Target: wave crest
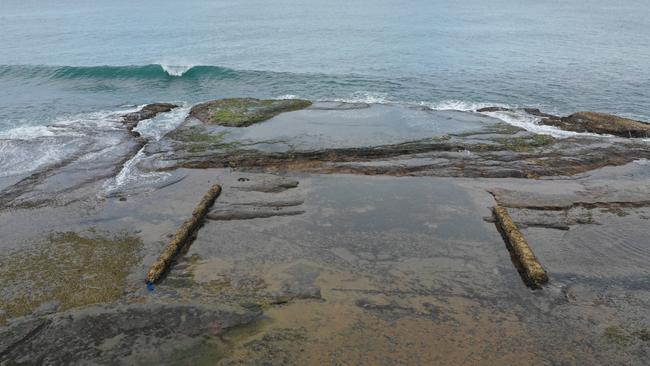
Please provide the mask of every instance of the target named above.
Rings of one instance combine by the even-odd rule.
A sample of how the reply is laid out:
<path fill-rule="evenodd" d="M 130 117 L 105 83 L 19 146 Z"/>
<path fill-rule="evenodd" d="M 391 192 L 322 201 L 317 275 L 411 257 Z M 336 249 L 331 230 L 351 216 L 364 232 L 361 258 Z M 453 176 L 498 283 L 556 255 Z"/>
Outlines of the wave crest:
<path fill-rule="evenodd" d="M 0 65 L 0 78 L 18 79 L 55 80 L 90 79 L 99 79 L 103 80 L 118 79 L 158 79 L 162 81 L 178 78 L 189 78 L 193 79 L 205 77 L 222 78 L 236 77 L 239 72 L 231 69 L 218 66 L 180 65 L 155 64 L 147 65 L 113 66 L 104 65 L 100 66 L 58 66 L 36 65 Z"/>
<path fill-rule="evenodd" d="M 192 69 L 195 65 L 174 65 L 160 64 L 161 67 L 167 74 L 171 76 L 175 76 L 179 77 L 184 75 L 187 72 Z"/>

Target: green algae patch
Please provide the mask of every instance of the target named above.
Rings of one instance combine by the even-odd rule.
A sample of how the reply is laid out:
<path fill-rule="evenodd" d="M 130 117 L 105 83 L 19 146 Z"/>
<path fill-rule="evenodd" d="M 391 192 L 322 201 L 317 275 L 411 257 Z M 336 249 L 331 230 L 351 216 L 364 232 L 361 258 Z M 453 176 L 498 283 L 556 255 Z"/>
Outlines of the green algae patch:
<path fill-rule="evenodd" d="M 222 150 L 232 152 L 237 150 L 242 146 L 242 142 L 238 141 L 226 141 L 229 132 L 225 131 L 213 132 L 199 126 L 188 126 L 179 128 L 169 133 L 167 137 L 183 144 L 185 150 L 191 153 L 199 153 L 212 150 Z"/>
<path fill-rule="evenodd" d="M 197 143 L 203 143 L 215 145 L 223 144 L 226 136 L 228 135 L 228 131 L 221 131 L 217 133 L 213 133 L 197 126 L 186 127 L 180 128 L 170 132 L 167 137 L 180 142 Z"/>
<path fill-rule="evenodd" d="M 456 137 L 463 138 L 476 136 L 496 134 L 505 135 L 513 135 L 525 131 L 524 129 L 508 124 L 504 122 L 499 122 L 488 126 L 480 130 L 475 130 L 457 133 L 450 134 L 451 136 Z"/>
<path fill-rule="evenodd" d="M 553 137 L 548 135 L 534 134 L 533 135 L 522 137 L 514 137 L 498 138 L 494 141 L 502 145 L 505 149 L 518 152 L 523 152 L 533 150 L 533 149 L 549 145 L 555 141 Z"/>
<path fill-rule="evenodd" d="M 632 337 L 629 336 L 625 330 L 618 326 L 609 326 L 604 330 L 603 335 L 607 341 L 609 343 L 620 347 L 624 347 L 628 345 Z"/>
<path fill-rule="evenodd" d="M 53 234 L 41 245 L 36 248 L 0 257 L 0 281 L 4 285 L 0 289 L 0 309 L 4 309 L 9 317 L 14 317 L 29 314 L 45 302 L 54 301 L 59 303 L 58 311 L 85 305 L 112 301 L 121 297 L 127 284 L 126 279 L 132 267 L 138 264 L 141 259 L 142 241 L 138 238 L 124 234 L 109 237 L 91 232 L 86 234 L 71 232 Z"/>
<path fill-rule="evenodd" d="M 194 117 L 205 123 L 212 124 L 216 124 L 229 127 L 244 127 L 267 120 L 281 113 L 299 110 L 309 107 L 312 103 L 306 100 L 295 99 L 263 100 L 252 98 L 230 98 L 228 99 L 221 99 L 199 104 L 193 107 L 190 112 L 190 116 Z"/>

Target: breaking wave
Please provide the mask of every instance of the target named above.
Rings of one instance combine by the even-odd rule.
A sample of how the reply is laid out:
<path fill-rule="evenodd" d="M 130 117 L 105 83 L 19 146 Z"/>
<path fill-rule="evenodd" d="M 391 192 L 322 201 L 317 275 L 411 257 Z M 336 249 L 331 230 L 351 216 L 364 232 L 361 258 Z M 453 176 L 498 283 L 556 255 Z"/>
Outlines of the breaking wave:
<path fill-rule="evenodd" d="M 0 65 L 0 78 L 45 79 L 59 80 L 74 79 L 167 79 L 187 77 L 192 78 L 198 78 L 207 76 L 218 77 L 228 77 L 236 74 L 236 70 L 217 66 L 174 65 L 158 64 L 151 64 L 147 65 L 115 66 L 58 66 L 36 65 Z"/>

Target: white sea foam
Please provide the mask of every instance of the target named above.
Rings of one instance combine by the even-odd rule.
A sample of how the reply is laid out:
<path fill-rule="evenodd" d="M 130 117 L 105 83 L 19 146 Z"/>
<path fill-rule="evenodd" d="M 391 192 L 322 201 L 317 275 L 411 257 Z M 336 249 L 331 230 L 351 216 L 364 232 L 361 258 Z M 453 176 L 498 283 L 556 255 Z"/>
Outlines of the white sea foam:
<path fill-rule="evenodd" d="M 47 125 L 32 125 L 20 126 L 0 132 L 0 177 L 4 177 L 30 173 L 44 166 L 55 164 L 69 157 L 78 151 L 82 146 L 100 137 L 105 145 L 111 134 L 102 134 L 101 131 L 109 131 L 115 129 L 123 128 L 119 122 L 121 115 L 137 110 L 140 106 L 113 110 L 107 110 L 57 117 Z M 93 159 L 92 154 L 79 159 Z"/>
<path fill-rule="evenodd" d="M 278 100 L 287 99 L 298 99 L 300 98 L 296 95 L 292 94 L 284 94 L 286 95 L 281 95 L 277 97 L 273 98 Z"/>
<path fill-rule="evenodd" d="M 194 67 L 196 65 L 176 65 L 160 64 L 161 67 L 168 75 L 180 77 L 181 76 Z"/>
<path fill-rule="evenodd" d="M 170 131 L 179 126 L 185 119 L 189 113 L 190 107 L 186 106 L 176 108 L 169 112 L 158 114 L 155 118 L 140 121 L 138 125 L 134 130 L 149 139 L 155 140 L 157 141 Z"/>
<path fill-rule="evenodd" d="M 56 164 L 77 151 L 77 145 L 82 143 L 76 138 L 62 140 L 64 139 L 53 137 L 46 137 L 36 140 L 25 140 L 17 139 L 13 140 L 5 139 L 0 139 L 0 177 L 5 177 L 29 173 L 43 166 L 47 165 Z"/>
<path fill-rule="evenodd" d="M 446 100 L 438 102 L 408 102 L 391 100 L 386 93 L 374 93 L 363 91 L 359 91 L 352 94 L 349 98 L 331 99 L 331 101 L 350 103 L 389 104 L 417 105 L 427 107 L 433 110 L 444 111 L 452 111 L 475 112 L 480 109 L 488 107 L 498 107 L 510 109 L 510 111 L 486 112 L 480 113 L 500 120 L 504 122 L 524 129 L 534 133 L 550 135 L 556 138 L 564 138 L 577 136 L 612 137 L 608 135 L 601 135 L 589 133 L 581 133 L 561 130 L 555 127 L 541 124 L 541 118 L 527 113 L 518 106 L 498 103 L 475 102 L 459 100 Z"/>
<path fill-rule="evenodd" d="M 171 178 L 174 174 L 163 172 L 145 172 L 139 169 L 137 163 L 145 157 L 143 148 L 134 156 L 124 164 L 121 170 L 115 177 L 104 184 L 104 189 L 108 195 L 127 189 L 146 187 L 162 184 Z M 189 113 L 190 107 L 185 105 L 168 112 L 158 114 L 155 118 L 140 121 L 135 130 L 147 139 L 157 141 L 167 133 L 173 130 L 183 122 Z"/>
<path fill-rule="evenodd" d="M 378 104 L 382 104 L 397 103 L 388 99 L 388 95 L 385 93 L 378 93 L 363 91 L 358 91 L 354 93 L 348 98 L 333 99 L 330 101 L 349 103 L 359 103 Z"/>
<path fill-rule="evenodd" d="M 445 100 L 445 101 L 430 103 L 432 102 L 423 102 L 417 103 L 422 106 L 428 107 L 434 110 L 445 110 L 468 111 L 475 111 L 479 109 L 492 106 L 506 108 L 512 108 L 514 107 L 509 105 L 498 103 L 482 103 L 466 101 L 458 100 Z"/>
<path fill-rule="evenodd" d="M 113 178 L 106 181 L 103 186 L 106 194 L 111 195 L 121 191 L 149 187 L 162 184 L 172 178 L 173 174 L 165 172 L 145 172 L 139 169 L 137 165 L 140 160 L 144 157 L 144 147 L 138 153 L 126 162 L 119 173 Z"/>
<path fill-rule="evenodd" d="M 613 137 L 608 135 L 601 135 L 590 133 L 582 133 L 567 131 L 551 126 L 540 124 L 541 118 L 536 116 L 531 115 L 522 110 L 512 110 L 514 111 L 484 112 L 482 114 L 496 118 L 509 124 L 537 134 L 541 134 L 550 135 L 556 138 L 563 138 L 579 136 L 606 137 Z"/>
<path fill-rule="evenodd" d="M 569 131 L 565 131 L 555 127 L 541 124 L 541 118 L 540 117 L 529 114 L 517 106 L 499 103 L 483 103 L 455 100 L 449 100 L 435 103 L 420 102 L 420 105 L 428 107 L 435 110 L 451 110 L 471 112 L 476 112 L 480 109 L 488 107 L 499 107 L 509 109 L 509 111 L 483 112 L 480 113 L 500 120 L 511 125 L 518 127 L 537 134 L 541 134 L 550 135 L 556 138 L 564 138 L 576 136 L 581 136 L 612 137 L 607 135 L 600 135 L 589 133 L 581 133 Z"/>
<path fill-rule="evenodd" d="M 0 132 L 0 139 L 32 139 L 45 136 L 54 136 L 55 132 L 48 126 L 22 126 L 3 131 Z"/>
<path fill-rule="evenodd" d="M 57 117 L 47 125 L 38 125 L 30 124 L 30 121 L 21 121 L 21 125 L 4 131 L 0 131 L 0 139 L 16 139 L 27 140 L 45 137 L 62 136 L 81 136 L 85 133 L 81 130 L 85 127 L 102 128 L 112 129 L 121 127 L 115 123 L 120 121 L 120 116 L 140 109 L 143 106 L 133 106 L 135 107 L 116 110 L 105 110 Z"/>

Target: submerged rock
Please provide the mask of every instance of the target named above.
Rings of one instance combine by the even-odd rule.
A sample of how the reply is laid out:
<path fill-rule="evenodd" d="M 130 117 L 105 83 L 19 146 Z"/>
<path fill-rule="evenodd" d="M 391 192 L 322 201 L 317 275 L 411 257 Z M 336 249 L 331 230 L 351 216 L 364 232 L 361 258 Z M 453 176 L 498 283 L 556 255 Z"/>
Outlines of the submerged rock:
<path fill-rule="evenodd" d="M 567 131 L 595 133 L 600 134 L 608 134 L 622 137 L 633 138 L 639 138 L 650 137 L 650 124 L 630 119 L 620 117 L 603 113 L 589 112 L 578 112 L 562 118 L 554 117 L 547 117 L 542 120 L 543 124 L 553 126 Z"/>
<path fill-rule="evenodd" d="M 281 113 L 303 109 L 311 105 L 311 101 L 296 99 L 270 100 L 263 100 L 252 98 L 231 98 L 229 99 L 220 99 L 196 105 L 191 110 L 189 115 L 205 123 L 212 124 L 216 124 L 231 127 L 245 127 L 271 118 Z"/>
<path fill-rule="evenodd" d="M 491 107 L 486 107 L 478 109 L 476 111 L 481 113 L 488 112 L 493 112 L 508 111 L 512 111 L 511 109 L 502 107 L 494 106 L 489 106 Z"/>

